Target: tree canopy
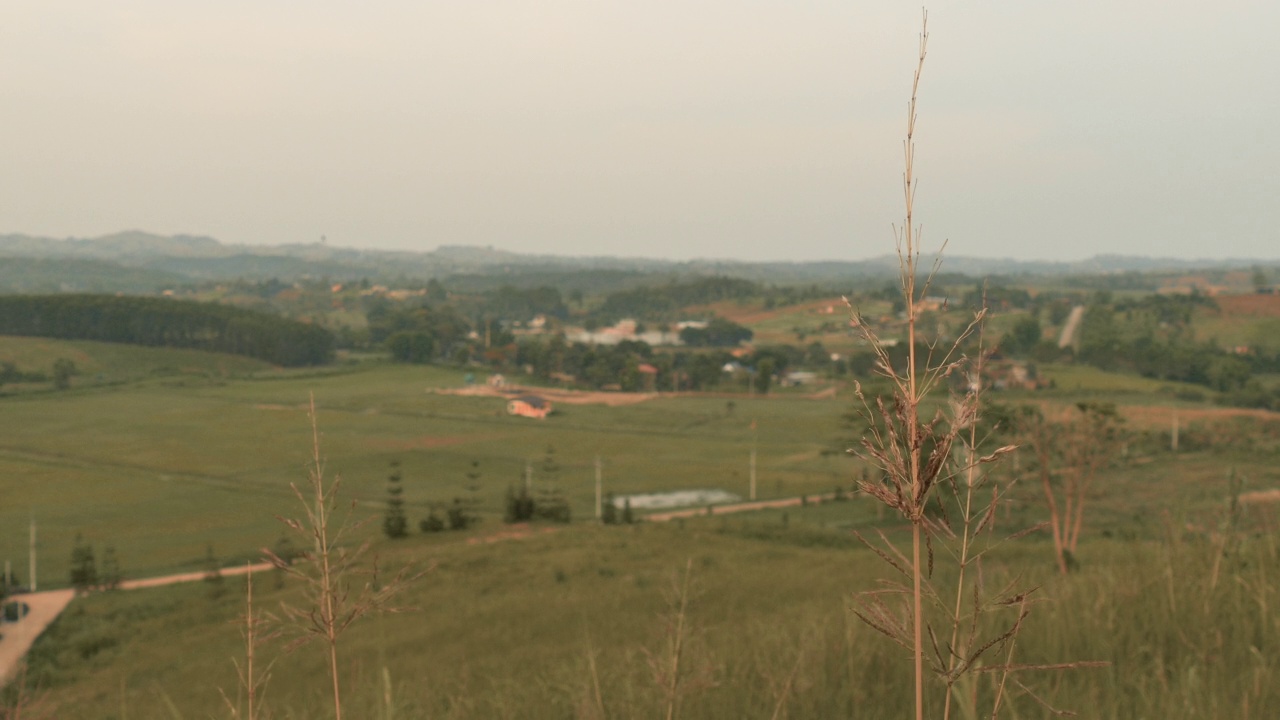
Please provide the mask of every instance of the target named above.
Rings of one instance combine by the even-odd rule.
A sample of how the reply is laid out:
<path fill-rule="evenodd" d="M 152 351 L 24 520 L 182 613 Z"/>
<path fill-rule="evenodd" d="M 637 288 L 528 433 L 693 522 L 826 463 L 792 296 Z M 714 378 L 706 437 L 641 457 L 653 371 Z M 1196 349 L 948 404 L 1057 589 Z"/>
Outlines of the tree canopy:
<path fill-rule="evenodd" d="M 318 326 L 265 313 L 224 305 L 163 298 L 85 294 L 0 296 L 0 334 L 114 342 L 147 346 L 189 348 L 249 356 L 283 366 L 302 366 L 331 362 L 334 352 L 334 337 L 329 331 Z"/>

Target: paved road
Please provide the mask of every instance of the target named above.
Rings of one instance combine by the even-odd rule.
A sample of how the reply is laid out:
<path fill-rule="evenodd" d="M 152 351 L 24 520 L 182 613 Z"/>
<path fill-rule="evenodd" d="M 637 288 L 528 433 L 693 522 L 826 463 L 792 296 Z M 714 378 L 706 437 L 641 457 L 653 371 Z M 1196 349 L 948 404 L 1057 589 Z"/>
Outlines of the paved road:
<path fill-rule="evenodd" d="M 30 608 L 28 614 L 18 622 L 0 624 L 0 688 L 8 683 L 19 667 L 22 659 L 39 636 L 60 614 L 75 596 L 75 591 L 68 589 L 13 595 L 8 601 L 24 603 Z M 124 581 L 119 589 L 126 590 L 147 588 L 201 580 L 207 575 L 203 571 Z M 269 562 L 250 566 L 237 566 L 221 569 L 221 574 L 225 576 L 243 575 L 251 570 L 255 572 L 268 570 L 273 567 Z"/>

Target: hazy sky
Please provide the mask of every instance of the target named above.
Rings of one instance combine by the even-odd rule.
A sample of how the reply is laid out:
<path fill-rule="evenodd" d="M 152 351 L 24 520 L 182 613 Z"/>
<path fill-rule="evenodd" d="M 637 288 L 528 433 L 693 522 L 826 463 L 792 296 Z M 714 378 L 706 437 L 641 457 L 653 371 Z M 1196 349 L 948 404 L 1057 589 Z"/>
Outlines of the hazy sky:
<path fill-rule="evenodd" d="M 17 0 L 0 11 L 0 232 L 86 237 L 127 229 L 212 235 L 225 242 L 263 244 L 327 240 L 333 245 L 428 250 L 443 244 L 479 244 L 526 252 L 760 259 L 856 259 L 890 252 L 901 211 L 901 143 L 920 18 L 918 4 L 883 0 L 530 0 L 388 0 L 370 3 L 329 0 L 122 0 L 100 1 Z M 1189 257 L 1280 257 L 1280 2 L 1079 0 L 931 2 L 929 55 L 921 90 L 917 148 L 918 208 L 928 247 L 948 238 L 953 254 L 1076 259 L 1101 252 Z"/>

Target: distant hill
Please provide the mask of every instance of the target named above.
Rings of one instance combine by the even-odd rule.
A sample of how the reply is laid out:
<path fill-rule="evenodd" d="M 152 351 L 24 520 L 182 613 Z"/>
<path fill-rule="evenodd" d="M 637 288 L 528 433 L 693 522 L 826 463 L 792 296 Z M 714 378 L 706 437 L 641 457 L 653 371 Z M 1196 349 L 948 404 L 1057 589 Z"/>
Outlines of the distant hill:
<path fill-rule="evenodd" d="M 93 238 L 55 239 L 18 234 L 0 235 L 0 292 L 71 291 L 149 292 L 186 283 L 238 279 L 367 278 L 378 283 L 453 278 L 463 285 L 486 287 L 506 283 L 522 286 L 553 280 L 569 288 L 593 289 L 598 283 L 588 281 L 583 272 L 602 272 L 630 284 L 649 274 L 671 277 L 721 275 L 784 285 L 813 284 L 837 285 L 851 281 L 892 277 L 898 270 L 897 258 L 890 255 L 854 261 L 790 262 L 750 262 L 716 259 L 682 261 L 598 256 L 578 257 L 526 254 L 488 247 L 445 245 L 428 252 L 347 249 L 319 243 L 258 246 L 224 244 L 210 237 L 186 235 L 164 236 L 134 230 Z M 1071 262 L 1026 261 L 948 255 L 945 264 L 946 273 L 983 277 L 1055 276 L 1222 269 L 1276 264 L 1252 259 L 1196 260 L 1109 255 Z"/>
<path fill-rule="evenodd" d="M 190 282 L 190 278 L 182 274 L 154 268 L 129 267 L 118 263 L 94 259 L 76 258 L 24 257 L 6 257 L 0 260 L 0 293 L 13 293 L 106 292 L 149 293 Z"/>

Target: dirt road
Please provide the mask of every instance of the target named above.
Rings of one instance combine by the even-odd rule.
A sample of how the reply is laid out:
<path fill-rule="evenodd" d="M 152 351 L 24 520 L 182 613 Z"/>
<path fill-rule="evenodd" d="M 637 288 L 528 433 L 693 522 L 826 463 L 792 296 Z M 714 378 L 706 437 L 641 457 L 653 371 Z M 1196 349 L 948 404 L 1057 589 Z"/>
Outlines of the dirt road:
<path fill-rule="evenodd" d="M 61 613 L 74 597 L 74 590 L 57 590 L 25 594 L 12 597 L 8 601 L 25 604 L 29 609 L 28 614 L 16 623 L 0 623 L 0 688 L 7 684 L 20 662 L 35 640 L 54 619 Z"/>
<path fill-rule="evenodd" d="M 71 588 L 11 596 L 7 602 L 24 603 L 29 609 L 28 614 L 17 622 L 0 624 L 0 688 L 12 680 L 22 660 L 40 634 L 57 618 L 76 595 Z M 203 580 L 207 572 L 192 572 L 124 581 L 119 585 L 122 590 L 140 589 Z M 236 566 L 222 569 L 220 573 L 224 576 L 233 576 L 268 570 L 274 567 L 269 563 L 260 563 L 255 565 Z"/>

